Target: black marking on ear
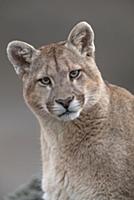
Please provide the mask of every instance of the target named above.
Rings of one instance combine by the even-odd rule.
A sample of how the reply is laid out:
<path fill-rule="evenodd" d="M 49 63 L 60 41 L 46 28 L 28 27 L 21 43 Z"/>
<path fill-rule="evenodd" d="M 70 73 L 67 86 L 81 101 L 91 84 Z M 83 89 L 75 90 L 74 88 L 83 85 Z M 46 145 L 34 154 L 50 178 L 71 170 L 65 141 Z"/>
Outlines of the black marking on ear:
<path fill-rule="evenodd" d="M 82 50 L 84 50 L 88 45 L 88 41 L 90 41 L 90 37 L 87 30 L 85 30 L 86 34 L 85 35 L 82 39 L 81 41 L 82 45 L 81 51 Z M 82 51 L 81 53 L 83 53 Z"/>

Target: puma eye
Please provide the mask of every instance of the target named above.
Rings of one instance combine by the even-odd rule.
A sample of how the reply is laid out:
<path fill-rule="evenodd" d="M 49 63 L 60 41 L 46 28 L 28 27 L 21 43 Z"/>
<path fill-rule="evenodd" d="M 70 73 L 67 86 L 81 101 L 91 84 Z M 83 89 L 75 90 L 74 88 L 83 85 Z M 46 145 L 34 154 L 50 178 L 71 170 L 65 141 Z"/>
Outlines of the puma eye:
<path fill-rule="evenodd" d="M 80 69 L 78 70 L 72 70 L 69 75 L 70 79 L 72 79 L 77 78 L 80 74 L 81 70 Z"/>
<path fill-rule="evenodd" d="M 51 85 L 51 81 L 49 77 L 44 77 L 38 80 L 40 84 L 46 86 Z"/>

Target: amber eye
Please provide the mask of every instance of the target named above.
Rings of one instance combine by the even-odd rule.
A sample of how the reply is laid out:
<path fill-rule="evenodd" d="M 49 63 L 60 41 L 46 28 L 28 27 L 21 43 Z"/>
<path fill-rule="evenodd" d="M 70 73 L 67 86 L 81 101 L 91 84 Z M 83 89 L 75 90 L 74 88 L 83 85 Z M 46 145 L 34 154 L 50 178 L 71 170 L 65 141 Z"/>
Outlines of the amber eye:
<path fill-rule="evenodd" d="M 78 70 L 72 70 L 69 75 L 70 79 L 74 79 L 78 77 L 80 74 L 81 70 L 80 69 Z"/>
<path fill-rule="evenodd" d="M 46 86 L 51 85 L 51 81 L 49 77 L 45 76 L 47 77 L 44 77 L 38 80 L 42 86 L 43 85 Z"/>

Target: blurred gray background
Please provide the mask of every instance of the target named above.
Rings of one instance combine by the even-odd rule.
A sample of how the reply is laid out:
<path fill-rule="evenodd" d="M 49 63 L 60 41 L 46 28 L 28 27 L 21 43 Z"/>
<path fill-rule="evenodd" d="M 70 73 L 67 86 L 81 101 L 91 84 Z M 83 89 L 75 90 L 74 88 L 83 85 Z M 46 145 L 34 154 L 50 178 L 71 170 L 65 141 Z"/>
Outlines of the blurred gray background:
<path fill-rule="evenodd" d="M 9 41 L 16 39 L 28 42 L 37 47 L 52 42 L 66 39 L 69 32 L 73 25 L 80 21 L 85 20 L 93 26 L 95 32 L 96 54 L 96 60 L 104 78 L 110 82 L 120 85 L 134 92 L 134 0 L 73 0 L 25 0 L 11 0 L 0 0 L 0 200 L 6 194 L 15 190 L 20 185 L 28 181 L 32 175 L 37 173 L 41 174 L 40 136 L 38 123 L 33 115 L 28 109 L 25 104 L 22 97 L 22 86 L 21 82 L 16 75 L 13 68 L 7 59 L 6 54 L 6 47 Z"/>

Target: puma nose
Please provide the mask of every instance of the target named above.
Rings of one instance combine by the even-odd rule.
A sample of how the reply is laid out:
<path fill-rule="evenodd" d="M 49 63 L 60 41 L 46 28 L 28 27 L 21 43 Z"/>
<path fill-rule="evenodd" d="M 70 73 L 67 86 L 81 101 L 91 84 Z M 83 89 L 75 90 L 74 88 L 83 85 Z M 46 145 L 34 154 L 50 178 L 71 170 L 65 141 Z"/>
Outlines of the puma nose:
<path fill-rule="evenodd" d="M 69 106 L 69 105 L 74 98 L 74 96 L 70 97 L 65 98 L 67 99 L 59 99 L 55 100 L 56 102 L 56 103 L 60 104 L 65 108 L 67 109 Z"/>

